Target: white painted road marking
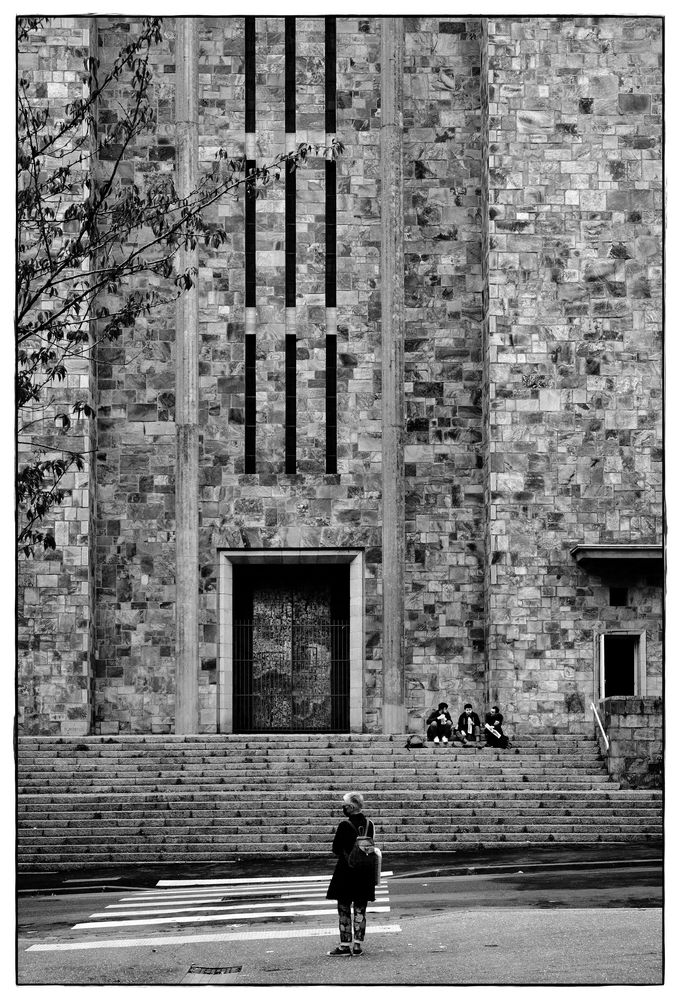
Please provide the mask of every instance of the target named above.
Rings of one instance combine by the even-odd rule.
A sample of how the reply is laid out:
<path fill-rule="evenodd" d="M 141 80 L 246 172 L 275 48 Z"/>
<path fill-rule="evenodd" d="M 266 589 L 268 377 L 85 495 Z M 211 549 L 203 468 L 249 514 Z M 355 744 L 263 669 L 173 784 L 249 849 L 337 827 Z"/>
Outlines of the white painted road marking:
<path fill-rule="evenodd" d="M 74 925 L 73 929 L 90 929 L 117 926 L 129 926 L 152 925 L 175 923 L 189 923 L 246 920 L 254 920 L 284 916 L 310 916 L 331 915 L 337 920 L 336 909 L 311 909 L 287 911 L 275 910 L 256 912 L 227 913 L 223 915 L 215 914 L 206 914 L 205 916 L 167 917 L 119 920 L 91 921 Z M 389 906 L 373 906 L 369 904 L 366 913 L 387 912 L 391 911 Z"/>
<path fill-rule="evenodd" d="M 208 896 L 149 896 L 145 894 L 140 896 L 126 896 L 116 903 L 110 903 L 106 910 L 113 910 L 118 909 L 127 910 L 133 907 L 148 906 L 186 906 L 197 903 L 204 904 L 207 909 L 209 903 L 223 903 L 240 902 L 237 909 L 242 908 L 245 895 L 249 906 L 271 906 L 272 896 L 276 896 L 277 900 L 291 900 L 299 904 L 307 900 L 314 900 L 320 902 L 326 901 L 326 889 L 319 889 L 311 892 L 261 892 L 245 893 L 241 892 L 225 895 L 221 892 Z M 375 899 L 386 899 L 390 896 L 386 888 L 376 890 Z M 262 903 L 249 901 L 262 899 L 263 896 L 267 901 Z M 328 902 L 335 904 L 335 900 L 329 898 Z M 224 905 L 217 909 L 227 909 Z"/>
<path fill-rule="evenodd" d="M 237 891 L 221 890 L 206 890 L 202 893 L 195 889 L 189 894 L 145 892 L 138 893 L 133 896 L 121 897 L 120 902 L 110 905 L 124 907 L 130 903 L 142 905 L 158 902 L 177 903 L 212 902 L 217 900 L 242 899 L 246 896 L 250 898 L 270 897 L 274 895 L 282 899 L 315 898 L 325 898 L 327 886 L 305 889 L 301 888 L 291 891 L 283 891 L 277 888 L 267 889 L 259 888 L 245 893 L 242 888 Z M 376 889 L 376 896 L 388 895 L 388 888 L 384 886 Z"/>
<path fill-rule="evenodd" d="M 250 902 L 227 906 L 223 905 L 219 906 L 211 905 L 171 907 L 155 907 L 151 909 L 126 909 L 122 911 L 114 908 L 116 904 L 102 912 L 90 914 L 90 919 L 99 919 L 108 917 L 135 916 L 189 912 L 197 912 L 216 911 L 221 912 L 242 911 L 246 905 L 249 910 L 262 910 L 273 907 L 283 908 L 303 905 L 304 900 L 297 901 L 257 902 Z M 316 899 L 311 901 L 317 906 L 321 904 L 332 908 L 335 913 L 336 900 Z"/>
<path fill-rule="evenodd" d="M 281 876 L 223 879 L 189 880 L 159 880 L 156 886 L 197 886 L 201 887 L 213 885 L 255 885 L 259 883 L 273 884 L 291 882 L 309 883 L 314 882 L 329 882 L 329 874 L 322 875 L 298 876 Z M 382 877 L 392 876 L 393 871 L 382 871 Z"/>
<path fill-rule="evenodd" d="M 92 913 L 88 920 L 73 925 L 72 930 L 91 931 L 114 928 L 152 927 L 171 924 L 178 925 L 205 924 L 228 922 L 236 929 L 240 923 L 248 921 L 264 922 L 277 919 L 302 918 L 294 929 L 283 931 L 264 929 L 253 932 L 245 931 L 243 938 L 237 933 L 182 937 L 161 937 L 161 943 L 207 940 L 242 940 L 315 934 L 328 935 L 337 934 L 336 901 L 325 899 L 331 875 L 211 880 L 159 881 L 156 886 L 125 897 L 119 896 L 101 912 Z M 156 938 L 120 938 L 121 943 L 97 940 L 34 945 L 26 950 L 74 950 L 84 947 L 121 947 L 147 944 Z M 366 907 L 369 914 L 390 913 L 388 884 L 384 881 L 376 890 L 376 899 Z M 305 926 L 305 918 L 316 918 L 314 927 Z M 393 925 L 382 925 L 386 932 L 394 932 Z M 371 933 L 379 932 L 377 928 L 371 927 Z"/>
<path fill-rule="evenodd" d="M 233 923 L 276 918 L 330 916 L 335 923 L 336 901 L 325 899 L 330 875 L 319 875 L 244 879 L 197 880 L 161 881 L 154 888 L 140 891 L 132 896 L 121 897 L 102 911 L 91 914 L 89 919 L 73 926 L 74 930 L 94 930 L 106 927 L 147 926 L 169 924 L 207 923 L 227 920 Z M 367 907 L 367 913 L 390 912 L 388 885 L 383 882 L 376 890 L 376 900 Z"/>
<path fill-rule="evenodd" d="M 109 948 L 148 947 L 188 945 L 204 943 L 238 941 L 267 940 L 309 937 L 337 936 L 337 927 L 296 927 L 281 930 L 243 931 L 223 933 L 135 938 L 124 938 L 105 940 L 35 944 L 25 950 L 30 951 L 70 951 Z M 369 925 L 370 935 L 396 933 L 401 933 L 401 928 L 399 924 Z"/>

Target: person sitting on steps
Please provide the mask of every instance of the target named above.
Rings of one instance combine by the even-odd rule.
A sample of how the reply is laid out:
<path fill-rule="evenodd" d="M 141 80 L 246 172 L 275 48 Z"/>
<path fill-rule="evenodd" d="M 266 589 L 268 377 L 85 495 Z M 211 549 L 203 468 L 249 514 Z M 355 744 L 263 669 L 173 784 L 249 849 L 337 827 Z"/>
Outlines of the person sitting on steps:
<path fill-rule="evenodd" d="M 453 726 L 452 718 L 448 711 L 448 704 L 444 702 L 440 702 L 436 710 L 433 710 L 427 718 L 427 739 L 437 744 L 442 743 L 447 744 L 451 738 Z"/>
<path fill-rule="evenodd" d="M 481 732 L 481 725 L 479 716 L 474 712 L 471 703 L 465 703 L 463 712 L 458 719 L 456 737 L 466 746 L 471 743 L 478 747 L 482 747 Z"/>
<path fill-rule="evenodd" d="M 509 738 L 503 734 L 502 728 L 503 716 L 499 711 L 498 706 L 493 706 L 491 711 L 485 714 L 485 727 L 484 727 L 487 746 L 505 749 L 510 746 Z"/>

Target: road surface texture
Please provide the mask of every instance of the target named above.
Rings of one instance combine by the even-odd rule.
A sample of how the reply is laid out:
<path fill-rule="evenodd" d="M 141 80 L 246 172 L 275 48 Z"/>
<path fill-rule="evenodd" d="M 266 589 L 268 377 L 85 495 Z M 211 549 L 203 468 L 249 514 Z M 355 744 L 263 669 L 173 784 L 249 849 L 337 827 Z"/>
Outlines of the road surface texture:
<path fill-rule="evenodd" d="M 84 886 L 62 878 L 61 888 L 19 896 L 18 979 L 19 984 L 98 984 L 333 985 L 355 981 L 370 984 L 599 985 L 649 985 L 662 983 L 662 869 L 659 859 L 637 857 L 633 860 L 587 861 L 568 868 L 557 862 L 494 865 L 481 872 L 470 865 L 396 871 L 384 881 L 369 912 L 365 953 L 359 958 L 330 958 L 325 954 L 338 940 L 335 906 L 324 898 L 330 872 L 293 871 L 240 874 L 211 872 L 202 878 L 171 876 L 128 885 L 110 878 Z"/>

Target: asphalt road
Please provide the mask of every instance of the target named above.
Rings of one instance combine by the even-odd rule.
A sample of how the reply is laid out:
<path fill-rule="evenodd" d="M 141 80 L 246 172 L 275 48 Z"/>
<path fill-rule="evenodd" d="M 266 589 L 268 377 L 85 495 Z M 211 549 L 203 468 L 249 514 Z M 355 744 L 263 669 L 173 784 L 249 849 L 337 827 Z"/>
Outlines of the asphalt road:
<path fill-rule="evenodd" d="M 329 958 L 325 952 L 337 943 L 334 909 L 324 902 L 325 887 L 318 880 L 299 894 L 274 891 L 264 875 L 235 886 L 211 885 L 204 879 L 195 885 L 139 888 L 121 885 L 114 891 L 75 891 L 20 897 L 18 915 L 18 980 L 19 984 L 151 984 L 288 985 L 345 983 L 356 976 L 363 984 L 654 984 L 662 982 L 662 872 L 660 864 L 621 864 L 617 866 L 547 870 L 516 870 L 500 874 L 412 875 L 387 879 L 374 913 L 369 913 L 365 954 L 359 959 Z M 310 898 L 302 904 L 296 900 L 306 893 Z M 275 907 L 294 907 L 283 913 Z"/>

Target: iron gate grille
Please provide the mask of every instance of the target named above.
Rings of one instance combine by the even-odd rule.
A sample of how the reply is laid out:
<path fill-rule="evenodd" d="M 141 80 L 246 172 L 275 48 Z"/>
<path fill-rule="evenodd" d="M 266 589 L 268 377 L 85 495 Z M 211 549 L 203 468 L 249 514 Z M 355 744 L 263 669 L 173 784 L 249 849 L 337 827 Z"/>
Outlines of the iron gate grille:
<path fill-rule="evenodd" d="M 300 625 L 283 621 L 266 625 L 251 621 L 234 623 L 234 684 L 233 699 L 235 732 L 289 731 L 312 732 L 348 731 L 349 727 L 349 622 L 334 622 Z"/>

